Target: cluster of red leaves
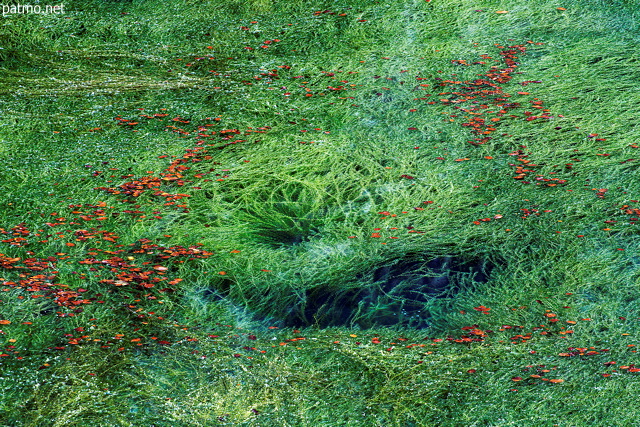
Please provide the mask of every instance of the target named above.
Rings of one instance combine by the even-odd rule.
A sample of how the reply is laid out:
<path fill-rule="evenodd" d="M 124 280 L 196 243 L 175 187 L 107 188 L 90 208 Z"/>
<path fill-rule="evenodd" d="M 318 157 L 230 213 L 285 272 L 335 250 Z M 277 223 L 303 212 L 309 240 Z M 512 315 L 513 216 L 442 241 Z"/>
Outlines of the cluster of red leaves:
<path fill-rule="evenodd" d="M 75 306 L 90 302 L 89 300 L 81 299 L 81 293 L 87 291 L 84 289 L 74 290 L 70 290 L 68 286 L 60 283 L 55 283 L 58 273 L 57 268 L 58 258 L 52 256 L 43 259 L 31 258 L 8 257 L 4 254 L 0 254 L 0 267 L 7 272 L 14 272 L 12 280 L 2 278 L 1 285 L 6 286 L 0 290 L 7 292 L 11 289 L 20 289 L 28 292 L 31 298 L 40 298 L 53 299 L 58 306 Z M 18 299 L 24 299 L 25 295 L 19 295 Z"/>
<path fill-rule="evenodd" d="M 348 14 L 343 12 L 341 13 L 336 12 L 329 10 L 323 10 L 321 11 L 316 11 L 312 13 L 314 14 L 312 15 L 317 16 L 325 14 L 330 15 L 345 16 Z"/>
<path fill-rule="evenodd" d="M 484 330 L 480 329 L 478 325 L 474 324 L 475 325 L 462 327 L 461 329 L 467 332 L 456 339 L 456 337 L 449 336 L 445 339 L 451 342 L 465 344 L 476 342 L 481 342 L 493 331 L 489 329 Z"/>
<path fill-rule="evenodd" d="M 530 374 L 527 378 L 519 377 L 521 376 L 512 377 L 511 380 L 515 382 L 523 382 L 522 386 L 523 385 L 532 386 L 532 385 L 543 384 L 543 382 L 555 383 L 556 384 L 564 382 L 564 379 L 555 379 L 545 378 L 546 375 L 558 369 L 557 365 L 549 368 L 545 365 L 528 365 L 522 370 L 525 372 L 530 372 L 530 370 L 535 369 L 536 374 Z"/>
<path fill-rule="evenodd" d="M 629 223 L 633 225 L 634 223 L 635 225 L 637 221 L 640 221 L 640 208 L 633 208 L 628 205 L 624 205 L 619 209 L 621 209 L 623 213 L 627 215 L 632 215 L 629 219 Z M 638 200 L 632 200 L 629 202 L 638 203 Z"/>
<path fill-rule="evenodd" d="M 596 347 L 583 348 L 579 347 L 568 347 L 568 352 L 562 352 L 557 355 L 562 357 L 585 356 L 592 356 L 599 355 L 606 352 L 611 351 L 608 349 L 601 349 L 597 352 Z"/>
<path fill-rule="evenodd" d="M 511 74 L 516 70 L 518 64 L 515 60 L 518 54 L 523 54 L 527 51 L 525 45 L 515 45 L 499 52 L 503 60 L 493 60 L 499 63 L 504 61 L 504 65 L 493 65 L 488 72 L 484 74 L 485 78 L 472 81 L 439 80 L 438 86 L 451 89 L 449 92 L 442 92 L 438 95 L 451 95 L 447 98 L 441 98 L 439 102 L 448 105 L 459 104 L 468 102 L 478 104 L 477 98 L 489 98 L 481 104 L 465 108 L 461 106 L 454 105 L 454 108 L 468 114 L 467 121 L 462 126 L 471 128 L 471 133 L 477 136 L 473 141 L 468 141 L 473 145 L 481 145 L 487 143 L 493 138 L 489 136 L 497 130 L 496 125 L 509 110 L 521 107 L 519 103 L 508 102 L 511 95 L 505 92 L 499 84 L 507 84 L 512 78 Z M 454 60 L 454 64 L 470 66 L 465 60 Z M 487 55 L 481 55 L 482 59 L 489 60 L 494 58 Z M 485 116 L 493 113 L 494 117 L 485 119 Z M 484 61 L 472 63 L 484 65 Z M 489 109 L 500 109 L 496 112 Z M 518 116 L 512 115 L 516 119 Z"/>
<path fill-rule="evenodd" d="M 484 65 L 487 60 L 492 60 L 503 65 L 492 65 L 482 78 L 471 81 L 445 80 L 439 79 L 438 86 L 451 90 L 438 95 L 450 95 L 446 98 L 441 98 L 440 102 L 446 105 L 452 105 L 456 109 L 467 114 L 466 119 L 461 125 L 470 129 L 471 133 L 477 137 L 467 142 L 475 146 L 486 144 L 494 138 L 492 134 L 498 131 L 498 127 L 505 118 L 515 119 L 522 118 L 526 121 L 541 119 L 548 120 L 554 118 L 550 114 L 550 110 L 545 108 L 542 101 L 536 98 L 530 101 L 532 109 L 540 110 L 540 114 L 536 115 L 530 111 L 526 111 L 520 116 L 509 112 L 522 107 L 521 103 L 508 100 L 514 95 L 505 91 L 502 85 L 510 83 L 519 64 L 516 60 L 519 55 L 526 53 L 526 45 L 516 45 L 505 47 L 496 45 L 500 50 L 501 61 L 484 54 L 479 56 L 485 61 L 469 63 L 465 60 L 453 60 L 452 63 L 463 66 Z M 535 165 L 528 158 L 531 153 L 523 151 L 527 146 L 520 146 L 520 149 L 508 154 L 517 157 L 517 162 L 509 165 L 515 168 L 514 179 L 527 183 L 532 183 L 524 180 L 528 174 L 536 174 Z M 555 178 L 546 178 L 541 175 L 536 175 L 535 180 L 539 184 L 552 187 L 558 184 L 565 184 L 566 180 Z M 520 85 L 525 86 L 532 83 L 542 83 L 538 81 L 522 81 Z M 529 95 L 529 92 L 517 91 L 517 95 Z M 467 107 L 458 104 L 463 103 L 477 104 Z M 458 118 L 457 114 L 451 114 L 451 118 Z M 486 98 L 479 104 L 480 98 Z"/>
<path fill-rule="evenodd" d="M 11 228 L 8 232 L 0 227 L 0 234 L 15 236 L 5 239 L 1 240 L 2 243 L 7 243 L 13 246 L 24 246 L 28 244 L 27 236 L 31 234 L 27 228 L 25 223 L 21 223 Z"/>
<path fill-rule="evenodd" d="M 152 196 L 165 199 L 164 206 L 171 206 L 182 209 L 185 213 L 189 212 L 188 206 L 185 199 L 192 196 L 183 192 L 179 193 L 169 190 L 175 187 L 183 187 L 197 179 L 203 179 L 204 183 L 212 180 L 204 178 L 211 174 L 215 175 L 217 181 L 222 181 L 230 176 L 226 174 L 214 173 L 216 169 L 212 168 L 196 171 L 192 171 L 193 165 L 201 163 L 214 166 L 212 149 L 220 149 L 245 141 L 235 137 L 244 133 L 237 129 L 225 129 L 218 131 L 210 129 L 218 123 L 208 123 L 195 126 L 192 130 L 178 129 L 171 125 L 167 126 L 182 134 L 195 136 L 197 146 L 186 150 L 182 157 L 173 159 L 167 168 L 156 175 L 154 174 L 132 179 L 116 187 L 96 187 L 97 190 L 101 190 L 111 194 L 129 196 L 121 201 L 132 203 L 137 203 L 136 199 L 150 191 Z M 267 132 L 271 128 L 267 126 L 256 129 L 250 128 L 245 131 L 244 135 Z M 144 114 L 139 117 L 147 119 L 164 119 L 168 114 Z M 208 140 L 216 136 L 225 142 L 221 145 Z M 191 121 L 176 117 L 170 120 L 187 124 Z M 115 118 L 121 122 L 127 120 L 127 123 L 139 123 L 119 117 Z M 121 176 L 126 180 L 135 176 L 130 174 Z M 218 117 L 211 119 L 215 122 L 222 120 Z M 169 157 L 164 155 L 159 158 Z M 192 189 L 200 189 L 198 186 Z"/>
<path fill-rule="evenodd" d="M 187 248 L 180 246 L 165 247 L 154 243 L 147 239 L 143 239 L 125 249 L 105 250 L 91 247 L 87 253 L 92 257 L 79 260 L 77 264 L 91 266 L 90 270 L 95 277 L 101 277 L 100 270 L 104 270 L 105 274 L 115 275 L 116 279 L 96 279 L 96 282 L 116 286 L 124 286 L 131 285 L 138 290 L 147 290 L 162 282 L 166 282 L 167 287 L 157 290 L 161 293 L 169 291 L 183 279 L 177 278 L 171 280 L 165 275 L 168 268 L 159 264 L 171 261 L 177 263 L 210 257 L 212 253 L 204 250 L 198 245 L 193 245 Z M 58 306 L 70 308 L 94 302 L 105 303 L 100 299 L 103 295 L 99 293 L 90 298 L 85 297 L 88 290 L 83 288 L 70 289 L 69 285 L 58 283 L 58 264 L 63 257 L 64 253 L 56 253 L 57 256 L 50 256 L 46 258 L 29 258 L 9 257 L 0 253 L 0 268 L 6 271 L 15 271 L 16 278 L 12 280 L 3 279 L 2 285 L 7 286 L 2 290 L 20 289 L 30 293 L 30 297 L 52 299 Z M 133 261 L 136 254 L 143 254 L 152 260 L 142 262 L 141 265 L 126 262 Z M 72 316 L 84 310 L 80 309 L 70 313 L 58 312 L 58 316 Z M 110 256 L 105 259 L 95 258 L 100 251 Z M 118 255 L 129 254 L 126 260 Z M 79 239 L 86 239 L 87 235 L 82 235 Z M 149 300 L 157 297 L 149 296 Z M 86 274 L 80 277 L 86 279 Z M 23 294 L 17 297 L 23 299 Z"/>
<path fill-rule="evenodd" d="M 173 156 L 167 167 L 158 174 L 154 173 L 138 178 L 131 174 L 121 176 L 126 182 L 115 187 L 97 187 L 95 189 L 126 198 L 117 201 L 126 204 L 136 203 L 133 209 L 124 209 L 116 203 L 109 207 L 105 201 L 94 204 L 73 204 L 67 206 L 68 213 L 55 212 L 48 214 L 56 220 L 44 221 L 46 226 L 33 233 L 24 222 L 9 229 L 0 229 L 0 235 L 7 236 L 1 242 L 15 247 L 34 246 L 33 250 L 26 251 L 29 256 L 8 256 L 0 253 L 0 270 L 6 274 L 0 280 L 4 291 L 12 291 L 19 299 L 40 298 L 52 301 L 53 307 L 45 312 L 60 318 L 79 318 L 89 304 L 104 304 L 131 320 L 131 330 L 109 338 L 91 336 L 88 327 L 78 327 L 63 336 L 64 343 L 50 348 L 54 350 L 64 350 L 68 346 L 96 342 L 106 349 L 116 344 L 121 351 L 130 346 L 143 346 L 153 341 L 161 345 L 171 344 L 170 339 L 160 339 L 167 327 L 176 326 L 157 311 L 166 298 L 177 289 L 184 279 L 176 276 L 176 265 L 210 257 L 212 253 L 204 249 L 200 243 L 187 246 L 165 245 L 145 239 L 126 245 L 118 244 L 119 237 L 111 228 L 124 213 L 152 220 L 161 219 L 162 210 L 154 210 L 154 215 L 147 217 L 143 205 L 153 206 L 153 198 L 164 198 L 163 209 L 181 208 L 184 212 L 188 212 L 186 201 L 190 196 L 189 192 L 201 189 L 195 185 L 187 190 L 187 186 L 198 181 L 222 181 L 228 177 L 228 169 L 216 173 L 213 150 L 218 150 L 245 141 L 237 136 L 267 132 L 271 127 L 248 128 L 244 133 L 237 129 L 224 129 L 217 131 L 210 129 L 221 120 L 218 116 L 210 122 L 185 130 L 167 124 L 166 129 L 195 139 L 195 146 L 179 157 Z M 145 120 L 164 121 L 169 115 L 164 113 L 152 114 L 141 114 L 139 121 L 116 116 L 118 124 L 133 130 Z M 49 244 L 57 240 L 63 242 L 71 253 L 57 252 L 53 255 L 36 257 L 37 243 Z M 81 286 L 61 283 L 59 266 L 75 262 L 80 266 L 73 274 L 71 283 L 81 282 Z M 189 120 L 174 116 L 171 122 L 190 124 Z M 88 221 L 99 221 L 101 226 L 85 227 Z M 47 234 L 45 227 L 65 229 Z M 94 171 L 91 176 L 100 177 L 103 171 Z M 180 193 L 174 192 L 176 187 L 186 188 Z M 142 196 L 150 193 L 152 200 L 146 200 Z M 44 251 L 51 251 L 50 246 L 44 246 Z M 129 334 L 135 334 L 132 338 L 124 339 Z M 194 341 L 187 336 L 184 341 Z"/>

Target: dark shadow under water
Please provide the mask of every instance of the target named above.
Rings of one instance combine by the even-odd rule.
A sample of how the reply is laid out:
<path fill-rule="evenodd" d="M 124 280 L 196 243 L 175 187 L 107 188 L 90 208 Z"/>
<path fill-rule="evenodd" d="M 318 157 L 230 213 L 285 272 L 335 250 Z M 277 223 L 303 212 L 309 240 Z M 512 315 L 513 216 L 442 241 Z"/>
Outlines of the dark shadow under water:
<path fill-rule="evenodd" d="M 340 288 L 316 287 L 307 289 L 304 307 L 291 310 L 290 315 L 283 319 L 286 326 L 304 327 L 308 326 L 327 327 L 331 326 L 366 327 L 400 325 L 421 328 L 427 327 L 429 314 L 425 307 L 435 298 L 451 298 L 463 288 L 468 288 L 474 284 L 487 282 L 494 265 L 484 260 L 467 261 L 453 256 L 445 256 L 428 259 L 403 259 L 373 268 L 369 271 L 359 274 L 352 287 L 344 286 Z M 362 282 L 371 284 L 363 287 Z"/>

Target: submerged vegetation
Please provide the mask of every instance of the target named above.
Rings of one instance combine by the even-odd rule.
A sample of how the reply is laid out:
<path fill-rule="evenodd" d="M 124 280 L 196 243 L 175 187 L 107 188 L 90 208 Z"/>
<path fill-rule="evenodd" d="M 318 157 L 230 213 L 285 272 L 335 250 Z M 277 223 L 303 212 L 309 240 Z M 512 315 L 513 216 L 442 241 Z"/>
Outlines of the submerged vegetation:
<path fill-rule="evenodd" d="M 628 2 L 616 1 L 616 13 L 603 2 L 498 0 L 400 1 L 107 1 L 80 0 L 65 6 L 65 15 L 5 15 L 0 28 L 0 426 L 348 425 L 379 426 L 517 426 L 632 425 L 636 422 L 634 385 L 639 382 L 640 232 L 639 132 L 636 123 L 638 12 Z"/>

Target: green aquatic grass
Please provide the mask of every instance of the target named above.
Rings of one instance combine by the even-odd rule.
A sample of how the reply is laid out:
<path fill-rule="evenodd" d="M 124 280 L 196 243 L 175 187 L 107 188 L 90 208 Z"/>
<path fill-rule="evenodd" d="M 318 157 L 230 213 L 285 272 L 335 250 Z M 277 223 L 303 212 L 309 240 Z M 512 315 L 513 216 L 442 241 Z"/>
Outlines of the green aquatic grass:
<path fill-rule="evenodd" d="M 64 16 L 9 16 L 0 23 L 0 229 L 0 240 L 13 239 L 12 228 L 24 222 L 30 231 L 44 230 L 25 247 L 0 242 L 4 258 L 54 258 L 56 273 L 48 280 L 99 295 L 80 312 L 5 284 L 38 273 L 28 269 L 0 268 L 0 330 L 0 426 L 71 425 L 250 425 L 493 426 L 634 424 L 638 329 L 638 225 L 622 208 L 638 208 L 639 188 L 634 173 L 638 147 L 634 92 L 637 88 L 637 12 L 631 2 L 525 1 L 369 2 L 275 2 L 269 1 L 97 2 L 75 1 Z M 527 44 L 511 82 L 502 85 L 520 116 L 538 99 L 554 119 L 529 121 L 502 116 L 493 140 L 474 148 L 461 112 L 439 102 L 440 80 L 473 80 L 491 65 L 460 66 L 451 60 L 479 61 L 481 54 L 500 57 L 496 45 Z M 407 303 L 397 289 L 412 288 L 405 281 L 392 291 L 375 281 L 375 269 L 444 256 L 493 266 L 486 283 L 457 272 L 455 289 L 424 302 L 416 319 L 402 312 Z M 187 164 L 185 183 L 161 183 L 164 192 L 189 194 L 182 209 L 147 191 L 130 201 L 103 190 L 159 174 L 190 149 L 235 142 Z M 174 292 L 138 291 L 115 266 L 78 263 L 90 257 L 114 258 L 178 282 Z M 513 178 L 519 148 L 536 166 L 534 175 L 567 180 L 560 186 L 526 185 Z M 119 239 L 74 240 L 76 230 L 94 228 L 115 233 Z M 212 255 L 191 259 L 159 257 L 197 244 Z M 105 210 L 104 220 L 72 224 L 74 216 Z M 215 136 L 198 145 L 196 133 L 216 132 Z M 350 309 L 345 325 L 324 328 L 345 314 Z M 142 248 L 141 238 L 163 247 Z M 99 280 L 127 280 L 119 287 Z"/>

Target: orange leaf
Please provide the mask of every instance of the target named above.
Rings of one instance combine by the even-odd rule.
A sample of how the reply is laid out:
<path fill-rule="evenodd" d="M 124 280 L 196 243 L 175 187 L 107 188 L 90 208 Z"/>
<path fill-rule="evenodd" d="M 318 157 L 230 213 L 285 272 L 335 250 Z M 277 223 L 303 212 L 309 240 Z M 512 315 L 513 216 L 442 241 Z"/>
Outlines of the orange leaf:
<path fill-rule="evenodd" d="M 550 379 L 549 382 L 554 383 L 561 383 L 565 381 L 562 379 Z"/>
<path fill-rule="evenodd" d="M 496 13 L 501 14 L 505 14 L 509 12 L 507 11 L 496 11 Z"/>
<path fill-rule="evenodd" d="M 3 325 L 7 325 L 11 323 L 11 321 L 7 320 L 0 320 L 0 324 Z"/>
<path fill-rule="evenodd" d="M 567 9 L 563 7 L 558 7 L 557 10 L 561 11 L 565 11 Z"/>

